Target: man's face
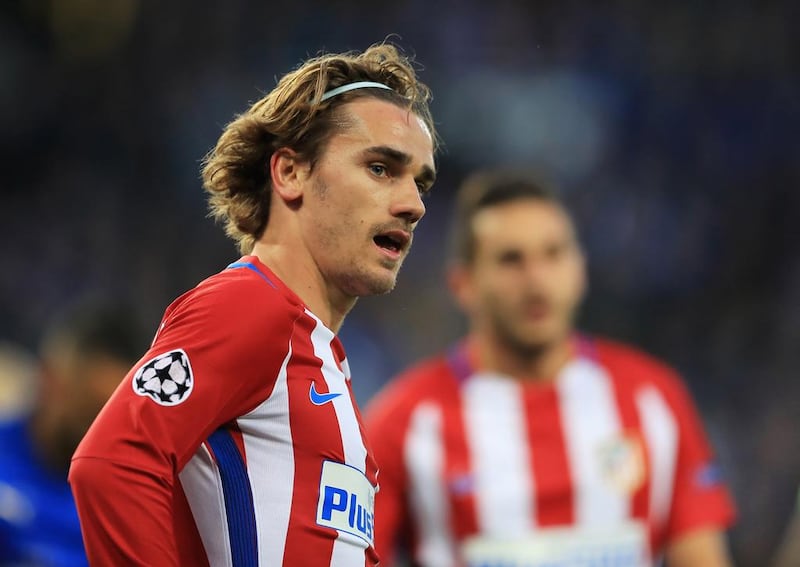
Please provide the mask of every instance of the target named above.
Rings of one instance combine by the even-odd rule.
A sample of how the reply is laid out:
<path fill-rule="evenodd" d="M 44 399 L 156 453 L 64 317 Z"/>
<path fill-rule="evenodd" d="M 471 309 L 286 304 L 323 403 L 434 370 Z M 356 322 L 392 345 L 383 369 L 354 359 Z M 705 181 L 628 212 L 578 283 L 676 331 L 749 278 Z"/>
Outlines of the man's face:
<path fill-rule="evenodd" d="M 348 127 L 332 137 L 309 178 L 310 189 L 304 197 L 303 205 L 305 242 L 328 285 L 351 297 L 385 293 L 394 288 L 398 271 L 410 248 L 414 228 L 426 211 L 421 198 L 434 181 L 433 143 L 430 133 L 418 116 L 393 104 L 374 99 L 363 99 L 347 104 L 343 109 L 349 119 Z"/>
<path fill-rule="evenodd" d="M 513 350 L 524 353 L 536 353 L 569 335 L 574 314 L 585 288 L 585 271 L 584 260 L 571 222 L 564 210 L 556 204 L 531 198 L 523 198 L 483 209 L 474 218 L 475 253 L 473 265 L 463 268 L 461 298 L 474 323 Z"/>

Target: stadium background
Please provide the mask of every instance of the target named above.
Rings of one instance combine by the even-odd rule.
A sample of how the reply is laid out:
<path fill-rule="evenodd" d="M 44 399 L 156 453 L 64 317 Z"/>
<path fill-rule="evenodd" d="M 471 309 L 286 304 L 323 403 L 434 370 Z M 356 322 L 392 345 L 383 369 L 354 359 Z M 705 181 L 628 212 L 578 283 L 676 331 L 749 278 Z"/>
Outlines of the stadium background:
<path fill-rule="evenodd" d="M 206 217 L 198 164 L 230 117 L 275 85 L 275 78 L 320 50 L 361 49 L 394 33 L 393 41 L 416 53 L 435 98 L 432 108 L 446 146 L 438 161 L 441 172 L 413 251 L 392 296 L 361 301 L 345 324 L 343 336 L 362 403 L 397 369 L 452 342 L 463 326 L 441 283 L 445 238 L 453 187 L 473 167 L 504 164 L 538 167 L 561 185 L 577 216 L 590 260 L 591 292 L 582 314 L 582 328 L 632 342 L 671 362 L 683 373 L 699 403 L 740 507 L 741 519 L 731 538 L 738 565 L 764 566 L 792 510 L 800 474 L 800 254 L 800 104 L 800 47 L 794 27 L 800 13 L 796 1 L 653 3 L 619 0 L 607 3 L 555 2 L 407 1 L 381 4 L 359 0 L 300 1 L 282 4 L 241 0 L 164 3 L 133 0 L 29 0 L 2 4 L 0 11 L 0 146 L 3 162 L 0 293 L 0 339 L 34 348 L 42 326 L 62 305 L 88 293 L 122 296 L 138 305 L 143 322 L 154 329 L 164 308 L 174 297 L 237 257 L 234 247 Z"/>

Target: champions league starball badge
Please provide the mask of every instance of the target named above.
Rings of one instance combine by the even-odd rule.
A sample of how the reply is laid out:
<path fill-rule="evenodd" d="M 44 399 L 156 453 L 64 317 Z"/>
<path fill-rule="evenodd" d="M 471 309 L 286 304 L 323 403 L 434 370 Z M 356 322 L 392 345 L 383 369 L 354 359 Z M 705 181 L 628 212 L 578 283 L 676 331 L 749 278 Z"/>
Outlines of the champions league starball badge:
<path fill-rule="evenodd" d="M 187 399 L 193 388 L 194 379 L 188 356 L 181 348 L 157 356 L 142 365 L 135 374 L 132 381 L 133 390 L 137 395 L 149 397 L 161 406 L 173 406 L 181 403 Z"/>

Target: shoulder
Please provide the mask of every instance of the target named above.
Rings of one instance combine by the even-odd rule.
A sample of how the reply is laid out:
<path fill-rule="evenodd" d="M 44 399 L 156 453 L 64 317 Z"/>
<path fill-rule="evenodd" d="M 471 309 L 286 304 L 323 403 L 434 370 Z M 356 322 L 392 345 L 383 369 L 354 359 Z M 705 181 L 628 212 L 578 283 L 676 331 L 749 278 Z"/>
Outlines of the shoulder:
<path fill-rule="evenodd" d="M 260 273 L 242 269 L 227 269 L 206 279 L 174 301 L 165 312 L 162 327 L 178 326 L 188 330 L 199 325 L 203 326 L 204 331 L 231 337 L 260 328 L 264 330 L 289 332 L 295 321 L 303 312 L 303 306 L 285 295 Z"/>
<path fill-rule="evenodd" d="M 177 300 L 187 308 L 191 307 L 225 312 L 241 317 L 260 317 L 278 314 L 297 315 L 303 311 L 302 304 L 282 293 L 280 288 L 260 273 L 245 269 L 227 269 L 204 280 L 182 297 L 184 301 Z"/>
<path fill-rule="evenodd" d="M 419 405 L 426 402 L 434 402 L 438 403 L 447 398 L 457 394 L 458 386 L 452 370 L 446 356 L 441 354 L 423 360 L 407 369 L 391 379 L 387 385 L 380 391 L 366 407 L 365 415 L 367 422 L 372 423 L 383 420 L 392 421 L 406 417 Z"/>
<path fill-rule="evenodd" d="M 676 370 L 664 361 L 640 349 L 627 344 L 603 338 L 592 338 L 591 342 L 597 362 L 607 370 L 614 377 L 638 382 L 668 385 L 682 381 Z"/>
<path fill-rule="evenodd" d="M 609 375 L 618 388 L 634 392 L 641 391 L 646 388 L 655 389 L 672 407 L 692 405 L 692 398 L 685 382 L 676 369 L 660 359 L 637 348 L 623 343 L 603 338 L 592 338 L 591 342 L 593 346 L 596 360 Z"/>
<path fill-rule="evenodd" d="M 695 411 L 695 403 L 692 394 L 682 376 L 669 364 L 633 346 L 603 338 L 592 338 L 592 342 L 596 362 L 607 372 L 618 391 L 629 396 L 635 397 L 645 392 L 654 392 L 667 404 L 676 415 L 685 416 Z"/>
<path fill-rule="evenodd" d="M 247 375 L 265 368 L 273 369 L 283 360 L 296 329 L 296 322 L 304 312 L 302 304 L 285 294 L 282 289 L 265 281 L 259 272 L 242 269 L 228 269 L 205 280 L 176 300 L 167 308 L 152 345 L 139 365 L 155 364 L 165 353 L 188 358 L 194 371 L 200 368 L 224 369 L 228 373 L 233 370 Z"/>

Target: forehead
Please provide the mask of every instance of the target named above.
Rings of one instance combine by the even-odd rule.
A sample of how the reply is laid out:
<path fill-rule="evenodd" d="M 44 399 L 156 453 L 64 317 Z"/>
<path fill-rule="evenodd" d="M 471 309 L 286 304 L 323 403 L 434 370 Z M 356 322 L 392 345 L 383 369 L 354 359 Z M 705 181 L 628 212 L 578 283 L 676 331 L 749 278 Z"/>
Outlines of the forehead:
<path fill-rule="evenodd" d="M 534 198 L 522 198 L 488 207 L 477 212 L 473 218 L 472 229 L 478 247 L 489 247 L 515 245 L 531 245 L 542 244 L 556 240 L 574 238 L 574 228 L 571 220 L 564 208 L 558 203 Z"/>
<path fill-rule="evenodd" d="M 372 98 L 362 98 L 343 105 L 340 110 L 346 115 L 346 125 L 344 130 L 335 135 L 333 139 L 340 138 L 340 142 L 367 146 L 390 146 L 410 155 L 413 161 L 433 167 L 433 141 L 430 131 L 422 119 L 410 110 L 386 101 Z"/>

